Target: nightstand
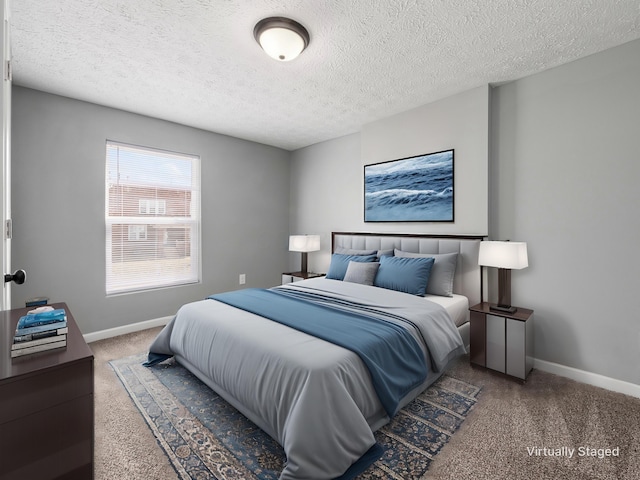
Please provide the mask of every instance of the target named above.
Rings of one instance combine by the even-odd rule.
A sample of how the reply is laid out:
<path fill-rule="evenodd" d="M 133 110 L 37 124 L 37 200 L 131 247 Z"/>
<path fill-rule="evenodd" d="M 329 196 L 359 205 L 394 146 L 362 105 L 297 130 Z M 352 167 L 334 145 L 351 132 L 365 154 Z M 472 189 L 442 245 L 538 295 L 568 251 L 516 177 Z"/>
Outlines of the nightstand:
<path fill-rule="evenodd" d="M 282 274 L 282 285 L 289 283 L 308 279 L 313 278 L 322 277 L 326 274 L 322 273 L 302 272 L 286 272 Z"/>
<path fill-rule="evenodd" d="M 509 313 L 491 310 L 491 304 L 484 302 L 470 307 L 470 359 L 471 363 L 504 373 L 525 380 L 533 365 L 533 310 L 519 308 L 513 313 Z"/>

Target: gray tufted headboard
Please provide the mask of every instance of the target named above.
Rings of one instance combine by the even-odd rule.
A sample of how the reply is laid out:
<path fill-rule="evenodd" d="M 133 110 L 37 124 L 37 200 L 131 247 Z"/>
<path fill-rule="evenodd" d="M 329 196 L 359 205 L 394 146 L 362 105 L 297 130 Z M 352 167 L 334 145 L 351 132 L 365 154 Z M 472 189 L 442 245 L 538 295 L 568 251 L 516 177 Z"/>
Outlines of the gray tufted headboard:
<path fill-rule="evenodd" d="M 332 232 L 332 252 L 338 247 L 357 249 L 389 249 L 396 248 L 404 251 L 416 253 L 430 253 L 437 254 L 459 252 L 458 262 L 454 279 L 454 293 L 466 296 L 469 300 L 469 305 L 474 305 L 483 301 L 483 279 L 482 270 L 478 263 L 478 257 L 479 245 L 484 237 L 469 235 L 435 235 L 351 232 Z"/>

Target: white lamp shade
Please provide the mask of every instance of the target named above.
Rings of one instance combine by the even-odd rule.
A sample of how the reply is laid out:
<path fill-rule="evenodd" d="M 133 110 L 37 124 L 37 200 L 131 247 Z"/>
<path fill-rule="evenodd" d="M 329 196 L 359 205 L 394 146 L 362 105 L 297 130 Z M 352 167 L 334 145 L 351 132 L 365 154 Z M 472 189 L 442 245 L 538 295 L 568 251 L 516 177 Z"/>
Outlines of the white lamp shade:
<path fill-rule="evenodd" d="M 511 269 L 522 269 L 528 267 L 527 245 L 526 242 L 494 241 L 484 241 L 480 243 L 478 264 L 484 266 Z"/>
<path fill-rule="evenodd" d="M 309 252 L 316 251 L 320 250 L 320 235 L 291 235 L 289 238 L 289 251 L 300 252 Z"/>
<path fill-rule="evenodd" d="M 258 42 L 266 53 L 271 57 L 280 61 L 290 61 L 297 57 L 304 49 L 306 45 L 302 37 L 297 33 L 290 29 L 286 28 L 275 27 L 266 29 L 258 36 Z"/>

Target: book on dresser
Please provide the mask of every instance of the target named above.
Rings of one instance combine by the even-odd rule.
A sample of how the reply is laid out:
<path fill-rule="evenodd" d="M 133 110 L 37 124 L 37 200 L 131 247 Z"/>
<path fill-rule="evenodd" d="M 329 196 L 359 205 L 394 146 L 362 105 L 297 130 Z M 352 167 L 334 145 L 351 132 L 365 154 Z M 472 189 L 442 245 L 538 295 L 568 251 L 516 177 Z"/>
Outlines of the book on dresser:
<path fill-rule="evenodd" d="M 66 313 L 64 309 L 49 309 L 39 310 L 29 312 L 24 316 L 19 319 L 11 348 L 11 357 L 13 358 L 34 353 L 46 351 L 66 347 L 68 330 Z"/>

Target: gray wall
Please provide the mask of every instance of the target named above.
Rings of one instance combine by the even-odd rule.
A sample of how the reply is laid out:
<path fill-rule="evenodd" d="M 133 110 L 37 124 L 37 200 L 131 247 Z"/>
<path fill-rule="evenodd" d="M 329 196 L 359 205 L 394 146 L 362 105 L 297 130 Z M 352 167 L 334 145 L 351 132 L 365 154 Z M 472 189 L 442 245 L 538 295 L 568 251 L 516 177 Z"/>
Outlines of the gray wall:
<path fill-rule="evenodd" d="M 14 308 L 24 304 L 25 299 L 36 296 L 48 296 L 53 301 L 66 301 L 84 334 L 174 314 L 182 303 L 201 299 L 212 293 L 239 288 L 238 274 L 247 274 L 247 287 L 269 287 L 279 283 L 281 273 L 288 263 L 289 152 L 280 149 L 20 87 L 14 87 L 13 98 L 12 138 L 13 266 L 27 270 L 27 284 L 13 287 L 12 300 Z M 105 139 L 200 155 L 202 183 L 202 284 L 110 297 L 105 296 Z"/>
<path fill-rule="evenodd" d="M 321 252 L 309 253 L 309 268 L 314 271 L 326 271 L 330 261 L 330 233 L 337 230 L 451 234 L 488 234 L 489 87 L 484 86 L 364 126 L 362 132 L 310 146 L 292 153 L 291 179 L 291 233 L 315 233 L 321 235 Z M 363 165 L 450 149 L 455 148 L 455 223 L 449 223 L 364 223 Z M 300 264 L 293 262 L 291 269 Z"/>
<path fill-rule="evenodd" d="M 489 147 L 489 87 L 485 85 L 444 99 L 364 126 L 362 132 L 362 147 L 361 164 L 364 165 L 454 148 L 454 213 L 455 221 L 451 223 L 363 223 L 361 212 L 359 220 L 365 229 L 380 231 L 426 232 L 436 234 L 469 234 L 486 235 L 488 231 L 488 169 Z M 364 198 L 360 194 L 361 206 Z"/>
<path fill-rule="evenodd" d="M 528 241 L 530 268 L 512 273 L 512 303 L 535 308 L 535 354 L 537 358 L 633 383 L 640 384 L 640 316 L 635 308 L 640 284 L 640 215 L 640 41 L 636 41 L 497 88 L 492 95 L 493 131 L 493 155 L 490 167 L 490 232 L 492 237 Z"/>
<path fill-rule="evenodd" d="M 310 271 L 326 271 L 330 262 L 331 232 L 336 230 L 349 231 L 354 229 L 358 219 L 362 220 L 362 193 L 361 188 L 363 172 L 360 162 L 360 133 L 320 143 L 292 152 L 291 175 L 290 226 L 292 234 L 320 234 L 321 251 L 308 253 L 308 266 Z M 299 270 L 300 266 L 300 254 L 291 253 L 289 268 Z"/>
<path fill-rule="evenodd" d="M 535 309 L 535 357 L 544 360 L 640 385 L 640 320 L 634 304 L 638 295 L 640 264 L 640 222 L 637 210 L 640 205 L 640 40 L 494 89 L 485 98 L 490 99 L 490 111 L 483 113 L 479 96 L 469 96 L 470 105 L 479 105 L 458 123 L 447 115 L 460 109 L 459 100 L 468 97 L 464 94 L 364 127 L 363 132 L 292 152 L 291 230 L 323 234 L 323 252 L 310 254 L 310 267 L 317 270 L 327 269 L 330 230 L 425 232 L 448 233 L 432 224 L 365 224 L 362 220 L 362 165 L 369 161 L 427 152 L 441 136 L 457 150 L 469 133 L 478 139 L 465 154 L 475 158 L 463 167 L 472 169 L 479 183 L 485 183 L 475 194 L 482 208 L 456 202 L 456 219 L 465 218 L 469 208 L 473 218 L 455 226 L 458 233 L 484 233 L 474 224 L 487 222 L 490 238 L 528 241 L 530 268 L 512 273 L 513 304 Z M 497 289 L 493 273 L 490 277 L 490 298 L 495 300 Z M 411 152 L 402 149 L 405 141 L 411 142 Z M 456 176 L 463 174 L 462 167 L 456 162 Z M 481 138 L 490 130 L 487 147 Z M 482 188 L 488 189 L 488 205 L 484 197 Z M 478 123 L 479 133 L 468 126 Z M 424 138 L 422 152 L 419 135 Z"/>

